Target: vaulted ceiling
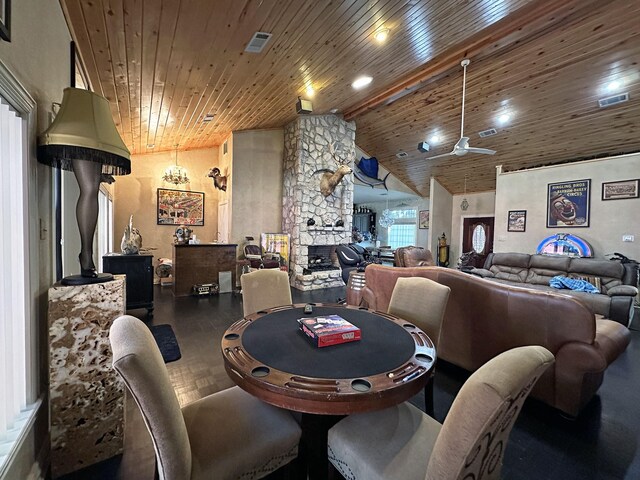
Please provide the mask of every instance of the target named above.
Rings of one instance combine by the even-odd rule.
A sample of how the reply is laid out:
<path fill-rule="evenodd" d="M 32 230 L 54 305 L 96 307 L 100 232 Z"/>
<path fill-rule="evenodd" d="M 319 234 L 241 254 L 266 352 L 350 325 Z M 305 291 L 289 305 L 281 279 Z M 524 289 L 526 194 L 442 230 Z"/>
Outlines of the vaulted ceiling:
<path fill-rule="evenodd" d="M 91 88 L 111 100 L 112 112 L 122 137 L 132 153 L 199 148 L 217 146 L 233 130 L 279 127 L 294 119 L 297 96 L 308 98 L 307 88 L 313 87 L 314 113 L 326 113 L 334 109 L 356 122 L 356 143 L 420 195 L 429 195 L 429 178 L 434 175 L 451 193 L 462 193 L 467 175 L 467 192 L 495 189 L 495 165 L 508 170 L 640 150 L 640 3 L 623 0 L 355 0 L 339 1 L 291 0 L 60 0 Z M 450 151 L 460 135 L 462 75 L 460 60 L 469 58 L 464 130 L 472 146 L 498 150 L 494 156 L 472 154 L 429 161 L 425 157 Z M 256 30 L 273 34 L 262 54 L 243 52 Z M 629 102 L 599 109 L 597 99 L 628 91 Z M 428 154 L 417 151 L 417 144 L 436 134 L 441 138 Z M 373 83 L 360 91 L 350 86 L 359 75 L 373 76 Z M 382 29 L 390 29 L 386 42 L 378 43 L 373 36 Z M 495 136 L 479 138 L 478 131 L 496 128 Z M 502 124 L 497 119 L 506 113 L 510 118 Z M 404 159 L 395 157 L 400 150 L 409 154 Z M 213 121 L 203 121 L 207 114 L 214 114 Z"/>

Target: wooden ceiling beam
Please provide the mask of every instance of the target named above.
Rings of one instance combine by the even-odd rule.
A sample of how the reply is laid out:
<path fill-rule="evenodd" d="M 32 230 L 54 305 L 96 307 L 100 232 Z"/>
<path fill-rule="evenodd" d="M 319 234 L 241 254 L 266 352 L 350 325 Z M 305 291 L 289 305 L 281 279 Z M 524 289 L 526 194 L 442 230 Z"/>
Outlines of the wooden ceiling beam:
<path fill-rule="evenodd" d="M 350 120 L 387 102 L 397 100 L 410 93 L 418 88 L 455 68 L 459 68 L 459 63 L 462 59 L 479 55 L 494 44 L 499 42 L 512 34 L 510 46 L 532 33 L 526 27 L 545 19 L 545 23 L 552 22 L 571 13 L 579 7 L 583 7 L 588 3 L 580 0 L 539 0 L 539 1 L 528 4 L 468 38 L 453 46 L 418 68 L 402 80 L 388 87 L 379 93 L 346 109 L 344 113 L 344 119 Z"/>

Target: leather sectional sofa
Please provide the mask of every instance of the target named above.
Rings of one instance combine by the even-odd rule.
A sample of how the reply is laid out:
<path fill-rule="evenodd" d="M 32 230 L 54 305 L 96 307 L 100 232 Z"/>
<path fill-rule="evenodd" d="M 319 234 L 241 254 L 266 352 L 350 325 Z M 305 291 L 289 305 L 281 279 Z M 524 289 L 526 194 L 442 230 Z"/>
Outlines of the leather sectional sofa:
<path fill-rule="evenodd" d="M 619 261 L 601 260 L 582 258 L 573 258 L 564 256 L 532 255 L 521 253 L 490 253 L 487 258 L 483 269 L 473 269 L 471 272 L 486 279 L 502 283 L 545 291 L 551 291 L 575 297 L 587 305 L 593 313 L 598 314 L 628 326 L 632 323 L 634 299 L 638 292 L 636 287 L 637 277 L 636 264 L 623 264 Z M 549 280 L 556 275 L 595 278 L 601 286 L 601 293 L 598 294 L 574 291 L 567 289 L 558 290 L 549 286 Z"/>
<path fill-rule="evenodd" d="M 362 292 L 362 304 L 386 313 L 396 280 L 400 277 L 423 276 L 450 287 L 451 291 L 442 326 L 440 342 L 437 354 L 439 358 L 473 372 L 496 355 L 512 348 L 527 345 L 541 345 L 552 352 L 557 360 L 545 373 L 532 390 L 532 396 L 571 416 L 577 416 L 597 391 L 603 380 L 605 370 L 626 348 L 630 341 L 630 331 L 618 322 L 597 318 L 584 304 L 572 297 L 551 292 L 534 290 L 488 281 L 460 271 L 438 267 L 420 267 L 398 268 L 371 264 L 365 270 L 366 284 Z"/>

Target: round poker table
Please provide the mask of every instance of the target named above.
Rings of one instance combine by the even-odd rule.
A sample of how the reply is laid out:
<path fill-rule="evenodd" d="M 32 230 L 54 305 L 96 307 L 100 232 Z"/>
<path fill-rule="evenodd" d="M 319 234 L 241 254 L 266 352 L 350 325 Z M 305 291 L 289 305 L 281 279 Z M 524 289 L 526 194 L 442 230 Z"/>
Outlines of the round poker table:
<path fill-rule="evenodd" d="M 422 390 L 432 372 L 436 357 L 435 348 L 430 338 L 416 326 L 394 316 L 360 307 L 328 304 L 314 304 L 312 313 L 304 314 L 304 304 L 277 307 L 252 314 L 234 323 L 225 333 L 222 340 L 222 351 L 226 370 L 233 381 L 246 391 L 266 402 L 282 408 L 306 413 L 326 415 L 340 415 L 377 410 L 401 403 Z M 318 348 L 299 328 L 298 318 L 337 315 L 361 329 L 361 340 Z"/>

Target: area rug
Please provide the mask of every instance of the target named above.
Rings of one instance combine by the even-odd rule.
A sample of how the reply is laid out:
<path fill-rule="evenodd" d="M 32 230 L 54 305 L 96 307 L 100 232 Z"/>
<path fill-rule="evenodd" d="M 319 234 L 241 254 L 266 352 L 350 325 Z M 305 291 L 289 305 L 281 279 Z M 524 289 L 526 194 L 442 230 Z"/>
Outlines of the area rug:
<path fill-rule="evenodd" d="M 162 324 L 160 325 L 153 325 L 149 327 L 162 355 L 164 362 L 167 363 L 181 359 L 181 351 L 176 336 L 170 324 Z"/>

